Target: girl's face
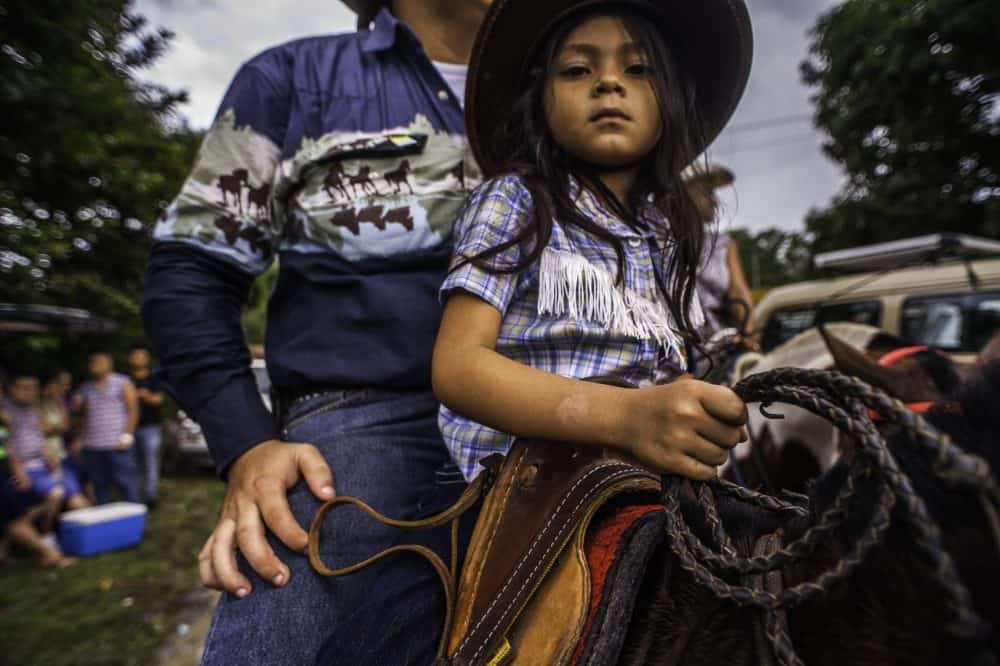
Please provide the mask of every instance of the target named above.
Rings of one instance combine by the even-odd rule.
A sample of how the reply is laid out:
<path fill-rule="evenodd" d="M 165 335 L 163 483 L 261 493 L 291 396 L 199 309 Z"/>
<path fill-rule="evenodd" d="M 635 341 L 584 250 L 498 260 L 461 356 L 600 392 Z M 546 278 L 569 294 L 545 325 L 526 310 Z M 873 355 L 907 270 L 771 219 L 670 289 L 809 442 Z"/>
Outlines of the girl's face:
<path fill-rule="evenodd" d="M 615 170 L 633 166 L 653 150 L 664 131 L 659 106 L 648 72 L 648 59 L 631 37 L 622 21 L 617 17 L 599 16 L 586 20 L 569 34 L 556 56 L 546 83 L 545 113 L 549 129 L 556 143 L 570 154 L 599 168 Z"/>

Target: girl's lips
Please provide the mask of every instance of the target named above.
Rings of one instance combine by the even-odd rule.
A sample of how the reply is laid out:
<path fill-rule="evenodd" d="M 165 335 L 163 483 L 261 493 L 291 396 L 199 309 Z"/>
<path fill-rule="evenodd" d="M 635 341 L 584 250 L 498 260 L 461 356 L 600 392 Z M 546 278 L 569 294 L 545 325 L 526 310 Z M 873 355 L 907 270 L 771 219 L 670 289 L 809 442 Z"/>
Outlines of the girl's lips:
<path fill-rule="evenodd" d="M 591 122 L 598 122 L 608 120 L 628 121 L 632 118 L 627 114 L 619 109 L 613 108 L 609 108 L 607 109 L 602 109 L 590 117 Z"/>

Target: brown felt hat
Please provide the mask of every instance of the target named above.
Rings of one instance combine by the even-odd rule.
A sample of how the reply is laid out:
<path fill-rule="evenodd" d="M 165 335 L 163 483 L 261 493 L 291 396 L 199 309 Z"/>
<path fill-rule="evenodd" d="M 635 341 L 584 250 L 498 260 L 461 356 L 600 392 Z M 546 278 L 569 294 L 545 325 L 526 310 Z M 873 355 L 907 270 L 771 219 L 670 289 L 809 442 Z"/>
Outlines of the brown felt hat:
<path fill-rule="evenodd" d="M 724 166 L 717 164 L 712 164 L 705 168 L 694 169 L 686 178 L 687 181 L 693 183 L 703 183 L 713 190 L 731 185 L 735 182 L 735 176 L 732 170 Z"/>
<path fill-rule="evenodd" d="M 357 25 L 358 29 L 364 29 L 368 27 L 375 18 L 380 10 L 389 3 L 389 0 L 343 0 L 348 7 L 357 14 L 358 18 Z"/>
<path fill-rule="evenodd" d="M 503 147 L 495 145 L 496 128 L 511 113 L 514 100 L 525 89 L 529 67 L 545 36 L 556 23 L 584 9 L 628 7 L 649 17 L 663 32 L 670 50 L 679 63 L 692 77 L 704 135 L 697 148 L 700 153 L 717 138 L 734 113 L 748 82 L 753 52 L 753 39 L 750 18 L 744 0 L 494 0 L 478 32 L 469 69 L 465 111 L 469 142 L 486 177 L 496 175 L 501 162 Z"/>

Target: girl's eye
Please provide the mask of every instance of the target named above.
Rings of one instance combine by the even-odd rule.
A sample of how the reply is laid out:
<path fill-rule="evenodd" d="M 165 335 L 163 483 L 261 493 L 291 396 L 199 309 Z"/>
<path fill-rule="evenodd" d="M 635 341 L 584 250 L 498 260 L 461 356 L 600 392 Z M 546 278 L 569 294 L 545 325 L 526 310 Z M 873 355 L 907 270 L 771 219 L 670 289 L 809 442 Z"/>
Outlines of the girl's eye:
<path fill-rule="evenodd" d="M 643 63 L 637 63 L 633 64 L 626 68 L 625 72 L 630 75 L 637 76 L 644 76 L 647 74 L 649 69 L 647 65 Z"/>
<path fill-rule="evenodd" d="M 589 69 L 582 65 L 571 65 L 564 68 L 561 73 L 564 76 L 568 78 L 578 78 L 585 76 L 589 73 Z"/>

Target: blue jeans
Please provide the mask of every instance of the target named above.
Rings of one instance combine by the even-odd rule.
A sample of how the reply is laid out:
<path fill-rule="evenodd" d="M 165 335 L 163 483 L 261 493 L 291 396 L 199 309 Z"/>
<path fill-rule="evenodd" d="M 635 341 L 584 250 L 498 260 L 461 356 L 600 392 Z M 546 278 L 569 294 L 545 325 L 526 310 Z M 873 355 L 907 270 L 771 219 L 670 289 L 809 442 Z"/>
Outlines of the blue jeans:
<path fill-rule="evenodd" d="M 135 460 L 135 454 L 130 450 L 96 450 L 84 449 L 83 456 L 88 475 L 93 486 L 98 504 L 104 504 L 112 501 L 112 487 L 117 486 L 123 500 L 131 502 L 138 502 L 137 481 L 137 470 Z"/>
<path fill-rule="evenodd" d="M 138 426 L 135 432 L 135 452 L 138 464 L 142 471 L 142 487 L 144 499 L 148 501 L 157 499 L 159 479 L 159 453 L 162 439 L 159 424 Z"/>
<path fill-rule="evenodd" d="M 433 660 L 444 614 L 444 599 L 436 573 L 420 557 L 400 555 L 358 574 L 334 580 L 320 576 L 311 567 L 306 556 L 289 550 L 269 533 L 270 545 L 291 570 L 291 581 L 280 589 L 259 578 L 240 556 L 240 569 L 252 581 L 253 591 L 245 600 L 224 593 L 217 609 L 202 657 L 203 666 L 243 664 L 299 665 L 316 663 L 362 665 L 430 664 Z M 454 502 L 466 487 L 459 471 L 452 465 L 437 428 L 437 403 L 431 393 L 359 389 L 331 392 L 292 405 L 283 430 L 286 441 L 314 444 L 323 454 L 333 472 L 338 495 L 359 497 L 387 516 L 414 520 L 439 512 Z M 329 515 L 322 531 L 321 554 L 330 569 L 353 564 L 397 543 L 422 543 L 448 559 L 449 539 L 447 527 L 421 533 L 407 533 L 379 524 L 353 508 L 341 508 Z M 295 517 L 307 529 L 320 503 L 302 482 L 290 490 L 288 500 Z M 467 542 L 474 517 L 469 515 L 463 524 L 463 542 Z"/>

